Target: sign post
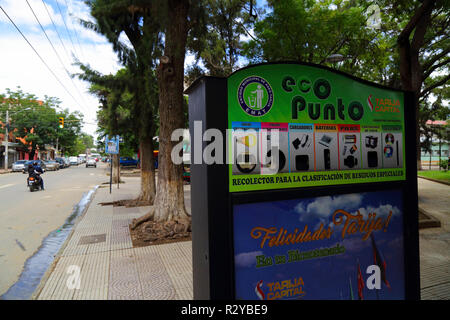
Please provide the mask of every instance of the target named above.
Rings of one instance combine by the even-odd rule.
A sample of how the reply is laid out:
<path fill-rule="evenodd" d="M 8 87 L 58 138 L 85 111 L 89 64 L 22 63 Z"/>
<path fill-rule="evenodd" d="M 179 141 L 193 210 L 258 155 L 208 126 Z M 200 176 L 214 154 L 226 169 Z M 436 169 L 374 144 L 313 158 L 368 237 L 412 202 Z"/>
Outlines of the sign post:
<path fill-rule="evenodd" d="M 381 86 L 323 66 L 295 63 L 258 64 L 238 70 L 227 78 L 205 77 L 196 80 L 186 91 L 189 96 L 189 118 L 192 144 L 191 179 L 194 299 L 420 299 L 418 236 L 418 210 L 415 138 L 415 111 L 412 104 L 412 93 Z M 214 144 L 216 153 L 224 154 L 224 160 L 207 165 L 203 158 Z M 224 146 L 218 147 L 217 139 L 206 139 L 208 129 L 218 129 L 223 135 Z"/>
<path fill-rule="evenodd" d="M 119 154 L 119 136 L 115 136 L 110 139 L 108 135 L 106 135 L 105 140 L 105 153 L 110 154 L 110 194 L 112 191 L 112 180 L 113 170 L 112 172 L 113 166 L 113 156 L 111 155 L 118 154 Z"/>

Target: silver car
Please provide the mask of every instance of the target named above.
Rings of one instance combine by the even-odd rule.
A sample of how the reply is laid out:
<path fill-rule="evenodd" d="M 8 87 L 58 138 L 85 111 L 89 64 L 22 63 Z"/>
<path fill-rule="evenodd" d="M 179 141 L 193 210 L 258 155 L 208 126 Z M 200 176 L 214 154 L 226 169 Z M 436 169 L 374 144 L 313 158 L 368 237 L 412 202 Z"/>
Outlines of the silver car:
<path fill-rule="evenodd" d="M 87 167 L 92 166 L 96 168 L 96 160 L 93 158 L 89 158 L 86 162 L 86 168 L 89 168 Z"/>
<path fill-rule="evenodd" d="M 46 170 L 49 171 L 55 171 L 59 170 L 59 165 L 60 167 L 59 163 L 53 160 L 48 160 L 50 161 L 44 161 L 46 165 Z"/>
<path fill-rule="evenodd" d="M 15 162 L 12 165 L 12 171 L 14 172 L 18 172 L 23 170 L 28 160 L 19 160 Z"/>

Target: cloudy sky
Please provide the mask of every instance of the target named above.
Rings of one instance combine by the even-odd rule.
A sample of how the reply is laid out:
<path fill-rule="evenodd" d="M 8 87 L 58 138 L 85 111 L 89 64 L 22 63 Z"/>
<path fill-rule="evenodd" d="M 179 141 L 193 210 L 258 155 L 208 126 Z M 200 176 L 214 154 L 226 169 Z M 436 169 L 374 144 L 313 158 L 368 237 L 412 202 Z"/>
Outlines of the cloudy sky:
<path fill-rule="evenodd" d="M 89 65 L 103 74 L 116 73 L 120 66 L 111 46 L 104 37 L 83 27 L 78 23 L 78 19 L 93 20 L 85 3 L 81 0 L 0 0 L 0 58 L 0 93 L 5 93 L 7 88 L 15 90 L 19 85 L 24 92 L 33 94 L 42 99 L 45 95 L 59 98 L 62 102 L 60 107 L 67 108 L 71 111 L 80 110 L 84 115 L 84 124 L 83 131 L 95 135 L 96 125 L 96 112 L 98 108 L 98 99 L 88 93 L 88 84 L 77 79 L 71 79 L 67 73 L 76 73 L 80 70 L 72 65 L 74 61 L 73 56 L 82 62 Z M 194 59 L 189 53 L 186 57 L 186 65 L 192 64 Z M 260 8 L 266 4 L 265 0 L 257 0 L 257 4 Z M 30 44 L 24 38 L 10 20 L 19 28 Z M 39 21 L 45 31 L 43 33 Z M 51 45 L 45 34 L 49 37 Z M 123 40 L 127 42 L 126 35 Z"/>
<path fill-rule="evenodd" d="M 71 111 L 80 110 L 84 115 L 84 131 L 90 134 L 94 134 L 96 129 L 96 113 L 98 105 L 98 100 L 88 93 L 88 84 L 76 79 L 70 79 L 66 72 L 76 73 L 78 68 L 72 65 L 74 55 L 84 63 L 89 63 L 92 67 L 105 74 L 116 72 L 120 67 L 111 46 L 105 38 L 81 26 L 76 19 L 92 20 L 87 6 L 81 0 L 0 0 L 0 6 L 14 22 L 59 80 L 52 74 L 10 21 L 2 10 L 0 10 L 0 69 L 0 93 L 4 93 L 7 87 L 13 90 L 19 85 L 26 93 L 32 93 L 42 99 L 45 95 L 57 97 L 62 101 L 61 107 L 67 108 Z M 56 50 L 53 49 L 32 12 L 30 5 L 39 20 Z"/>

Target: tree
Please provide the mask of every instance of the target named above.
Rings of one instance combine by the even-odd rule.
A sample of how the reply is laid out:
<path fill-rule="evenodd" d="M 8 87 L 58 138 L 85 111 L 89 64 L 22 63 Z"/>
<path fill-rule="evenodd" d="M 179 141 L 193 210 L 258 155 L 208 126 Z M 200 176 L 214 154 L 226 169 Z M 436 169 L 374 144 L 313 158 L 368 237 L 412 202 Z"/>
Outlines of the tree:
<path fill-rule="evenodd" d="M 157 74 L 159 93 L 159 115 L 160 119 L 159 138 L 160 143 L 159 154 L 158 188 L 154 205 L 150 212 L 132 223 L 132 229 L 147 221 L 152 220 L 158 223 L 170 222 L 175 231 L 187 231 L 190 227 L 190 218 L 186 211 L 184 203 L 183 170 L 182 165 L 177 165 L 171 161 L 172 150 L 178 142 L 171 139 L 172 132 L 184 126 L 184 101 L 183 97 L 184 85 L 184 65 L 188 33 L 195 33 L 201 30 L 202 25 L 200 21 L 202 16 L 202 1 L 176 0 L 170 0 L 166 2 L 154 1 L 142 7 L 158 14 L 153 16 L 158 17 L 164 40 L 163 56 L 159 60 L 159 64 L 157 68 Z"/>
<path fill-rule="evenodd" d="M 248 2 L 240 0 L 207 0 L 204 4 L 204 9 L 202 19 L 207 31 L 200 37 L 196 37 L 195 33 L 189 33 L 187 46 L 189 51 L 195 54 L 196 60 L 195 64 L 187 70 L 187 82 L 191 83 L 199 76 L 206 73 L 212 76 L 227 76 L 237 69 L 240 55 L 241 57 L 242 45 L 241 36 L 247 35 L 246 25 L 250 24 L 250 16 L 244 8 Z M 202 61 L 204 69 L 197 64 Z"/>
<path fill-rule="evenodd" d="M 10 126 L 10 131 L 13 132 L 19 143 L 22 145 L 23 149 L 28 150 L 29 158 L 33 159 L 37 150 L 45 149 L 45 145 L 56 145 L 56 140 L 61 149 L 70 149 L 75 145 L 76 137 L 80 133 L 81 127 L 82 115 L 77 112 L 71 113 L 67 110 L 57 111 L 56 108 L 59 107 L 60 102 L 58 98 L 45 96 L 43 100 L 39 100 L 34 94 L 26 93 L 19 88 L 15 91 L 6 88 L 6 94 L 0 96 L 1 105 L 0 108 L 1 111 L 9 110 Z M 58 117 L 63 117 L 67 120 L 63 129 L 59 128 L 58 121 Z"/>
<path fill-rule="evenodd" d="M 368 4 L 356 6 L 354 1 L 339 1 L 284 0 L 286 1 L 267 1 L 272 10 L 263 19 L 256 22 L 252 39 L 243 45 L 243 54 L 252 63 L 284 61 L 297 61 L 328 65 L 356 76 L 362 76 L 366 79 L 380 81 L 385 77 L 383 73 L 388 62 L 386 49 L 389 45 L 386 38 L 375 29 L 367 27 L 367 18 L 365 14 Z M 332 64 L 326 60 L 331 54 L 341 54 L 346 60 L 336 65 Z"/>
<path fill-rule="evenodd" d="M 95 23 L 82 21 L 83 25 L 105 36 L 112 44 L 122 64 L 128 68 L 126 72 L 115 79 L 107 79 L 89 69 L 89 67 L 80 65 L 85 73 L 84 79 L 102 86 L 117 93 L 109 96 L 113 107 L 120 98 L 118 91 L 126 89 L 131 95 L 131 103 L 129 104 L 130 118 L 135 129 L 135 133 L 140 142 L 141 166 L 141 192 L 137 200 L 152 204 L 156 193 L 155 174 L 153 156 L 153 137 L 155 130 L 155 124 L 157 104 L 156 76 L 153 69 L 159 52 L 160 36 L 158 32 L 158 25 L 155 18 L 147 8 L 142 6 L 143 1 L 136 1 L 126 2 L 118 0 L 95 0 L 88 3 L 91 9 L 91 14 L 95 19 Z M 124 34 L 129 39 L 129 45 L 123 42 L 120 37 Z"/>
<path fill-rule="evenodd" d="M 450 45 L 449 35 L 450 17 L 449 18 L 450 9 L 449 5 L 439 0 L 425 0 L 420 3 L 413 1 L 398 1 L 391 7 L 394 14 L 400 10 L 400 4 L 408 3 L 412 9 L 406 17 L 406 24 L 398 36 L 398 45 L 401 83 L 404 90 L 412 91 L 414 94 L 414 107 L 416 111 L 417 118 L 416 135 L 417 159 L 417 168 L 421 170 L 421 163 L 420 156 L 421 152 L 420 141 L 420 102 L 424 102 L 428 96 L 434 89 L 447 84 L 450 78 L 448 73 Z M 447 74 L 431 78 L 434 73 L 440 70 L 447 70 Z"/>

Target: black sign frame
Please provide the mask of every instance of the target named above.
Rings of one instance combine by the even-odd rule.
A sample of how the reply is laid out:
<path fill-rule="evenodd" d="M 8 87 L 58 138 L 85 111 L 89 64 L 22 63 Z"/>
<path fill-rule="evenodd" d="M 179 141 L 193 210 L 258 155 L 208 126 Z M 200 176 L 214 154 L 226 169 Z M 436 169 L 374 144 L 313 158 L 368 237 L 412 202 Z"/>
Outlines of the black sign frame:
<path fill-rule="evenodd" d="M 416 156 L 416 113 L 413 102 L 414 96 L 412 92 L 393 89 L 363 80 L 327 67 L 304 63 L 288 62 L 282 63 L 306 65 L 324 69 L 350 78 L 356 81 L 384 89 L 400 91 L 404 93 L 405 115 L 405 160 L 406 180 L 402 181 L 313 187 L 229 193 L 229 168 L 227 164 L 196 164 L 195 153 L 202 153 L 207 144 L 196 145 L 194 134 L 194 121 L 202 121 L 202 132 L 210 128 L 220 129 L 224 137 L 228 127 L 227 78 L 205 76 L 198 79 L 184 92 L 189 95 L 189 123 L 191 138 L 191 195 L 194 299 L 230 300 L 235 298 L 235 289 L 233 227 L 233 205 L 246 203 L 288 199 L 350 193 L 383 190 L 401 190 L 403 195 L 404 215 L 403 214 L 405 279 L 405 299 L 410 300 L 420 300 L 420 279 L 417 181 Z M 226 146 L 223 145 L 223 155 L 227 154 Z"/>

